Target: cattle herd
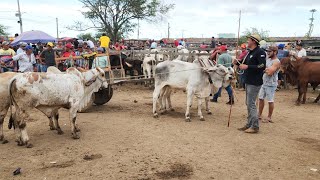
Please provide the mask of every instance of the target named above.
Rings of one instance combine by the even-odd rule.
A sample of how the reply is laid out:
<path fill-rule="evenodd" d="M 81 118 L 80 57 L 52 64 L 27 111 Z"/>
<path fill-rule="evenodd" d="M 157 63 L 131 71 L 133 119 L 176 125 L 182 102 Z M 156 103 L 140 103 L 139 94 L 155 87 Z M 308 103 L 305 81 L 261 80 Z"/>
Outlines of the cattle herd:
<path fill-rule="evenodd" d="M 49 126 L 51 130 L 57 130 L 58 135 L 63 133 L 59 125 L 59 108 L 68 108 L 72 137 L 78 140 L 80 130 L 76 123 L 77 116 L 77 112 L 84 108 L 91 99 L 92 94 L 102 88 L 107 88 L 108 84 L 103 70 L 99 68 L 81 72 L 75 68 L 71 67 L 65 72 L 60 72 L 56 67 L 50 67 L 47 73 L 37 73 L 33 72 L 23 73 L 13 73 L 9 72 L 0 74 L 0 96 L 1 100 L 0 107 L 0 141 L 7 141 L 4 136 L 3 131 L 4 120 L 9 110 L 10 110 L 9 128 L 14 128 L 18 145 L 28 147 L 32 147 L 27 133 L 26 124 L 29 115 L 28 114 L 32 108 L 36 108 L 48 117 L 49 121 Z M 198 115 L 200 120 L 204 120 L 202 113 L 202 101 L 205 100 L 205 109 L 208 114 L 212 114 L 209 107 L 209 96 L 212 92 L 212 89 L 218 88 L 222 86 L 226 87 L 235 80 L 235 72 L 233 68 L 227 68 L 222 65 L 215 65 L 213 61 L 209 60 L 210 52 L 193 50 L 189 54 L 189 50 L 182 48 L 177 48 L 179 55 L 174 57 L 166 50 L 152 49 L 150 53 L 142 54 L 126 54 L 127 59 L 122 62 L 124 68 L 130 71 L 130 75 L 133 75 L 133 71 L 137 69 L 138 75 L 142 75 L 146 78 L 154 77 L 153 107 L 152 112 L 154 117 L 157 118 L 160 112 L 164 113 L 169 110 L 173 110 L 171 102 L 171 94 L 174 89 L 181 89 L 186 91 L 187 97 L 185 120 L 190 122 L 190 108 L 192 105 L 193 96 L 197 98 Z M 299 95 L 296 103 L 300 105 L 302 94 L 303 96 L 302 104 L 306 102 L 306 92 L 308 83 L 316 84 L 320 84 L 320 62 L 311 62 L 306 58 L 297 58 L 290 57 L 282 60 L 281 70 L 287 75 L 288 82 L 294 85 L 298 85 L 298 89 Z M 111 65 L 115 67 L 115 63 L 119 62 L 118 56 L 110 57 Z M 320 95 L 316 98 L 316 102 L 320 99 Z"/>

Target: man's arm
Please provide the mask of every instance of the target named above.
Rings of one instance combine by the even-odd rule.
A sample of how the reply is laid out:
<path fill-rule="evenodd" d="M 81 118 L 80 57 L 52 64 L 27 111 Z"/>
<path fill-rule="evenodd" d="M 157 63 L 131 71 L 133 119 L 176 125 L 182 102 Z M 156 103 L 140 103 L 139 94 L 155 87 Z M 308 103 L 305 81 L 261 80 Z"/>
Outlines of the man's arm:
<path fill-rule="evenodd" d="M 264 53 L 260 53 L 257 58 L 258 64 L 259 65 L 248 65 L 248 68 L 251 69 L 265 69 L 266 63 L 266 54 Z"/>
<path fill-rule="evenodd" d="M 268 68 L 266 68 L 265 72 L 268 76 L 272 76 L 279 68 L 280 70 L 280 62 L 276 61 L 277 62 L 274 62 L 272 66 Z"/>

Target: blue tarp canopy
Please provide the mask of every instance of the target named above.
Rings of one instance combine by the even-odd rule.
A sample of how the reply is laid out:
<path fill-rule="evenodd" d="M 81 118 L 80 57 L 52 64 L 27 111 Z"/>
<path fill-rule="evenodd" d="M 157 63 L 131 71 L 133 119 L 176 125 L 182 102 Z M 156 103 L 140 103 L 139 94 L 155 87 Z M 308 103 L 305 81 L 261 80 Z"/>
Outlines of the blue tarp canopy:
<path fill-rule="evenodd" d="M 33 31 L 28 31 L 24 32 L 17 37 L 16 37 L 14 41 L 10 43 L 14 46 L 17 45 L 21 42 L 32 43 L 36 43 L 40 42 L 43 43 L 52 42 L 56 42 L 56 38 L 53 37 L 44 32 L 36 30 L 31 30 Z"/>

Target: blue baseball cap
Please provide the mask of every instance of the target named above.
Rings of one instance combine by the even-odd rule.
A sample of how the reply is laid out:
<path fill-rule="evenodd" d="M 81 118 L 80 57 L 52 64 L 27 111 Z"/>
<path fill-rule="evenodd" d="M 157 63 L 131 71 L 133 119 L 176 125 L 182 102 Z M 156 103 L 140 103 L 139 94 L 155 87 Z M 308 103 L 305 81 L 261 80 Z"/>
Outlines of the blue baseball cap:
<path fill-rule="evenodd" d="M 29 50 L 34 48 L 33 47 L 29 45 L 28 44 L 25 48 L 25 50 Z"/>
<path fill-rule="evenodd" d="M 285 46 L 285 44 L 279 44 L 278 47 L 279 49 L 283 49 Z"/>

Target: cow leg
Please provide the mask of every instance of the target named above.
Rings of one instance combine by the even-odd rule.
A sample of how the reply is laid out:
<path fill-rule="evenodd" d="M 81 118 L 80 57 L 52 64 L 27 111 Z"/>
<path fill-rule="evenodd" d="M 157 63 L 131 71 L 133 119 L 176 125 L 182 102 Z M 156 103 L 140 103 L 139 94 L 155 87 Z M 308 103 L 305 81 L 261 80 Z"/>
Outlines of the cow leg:
<path fill-rule="evenodd" d="M 211 97 L 207 97 L 205 98 L 205 102 L 206 110 L 207 114 L 211 115 L 212 113 L 209 108 L 209 98 Z"/>
<path fill-rule="evenodd" d="M 78 139 L 81 137 L 77 134 L 76 125 L 76 121 L 77 109 L 73 107 L 71 109 L 70 107 L 69 113 L 70 113 L 71 129 L 72 136 L 74 139 Z"/>
<path fill-rule="evenodd" d="M 199 96 L 197 99 L 198 99 L 198 115 L 200 119 L 200 121 L 204 121 L 205 120 L 202 113 L 202 100 Z"/>
<path fill-rule="evenodd" d="M 301 85 L 298 85 L 298 98 L 296 102 L 296 105 L 300 105 L 302 93 L 302 90 Z"/>
<path fill-rule="evenodd" d="M 54 125 L 56 129 L 58 134 L 61 135 L 64 133 L 61 129 L 58 121 L 59 119 L 59 114 L 58 110 L 55 110 L 52 114 L 54 115 L 52 116 L 54 120 Z"/>
<path fill-rule="evenodd" d="M 0 116 L 0 141 L 4 141 L 3 127 L 3 124 L 5 116 L 1 115 Z"/>
<path fill-rule="evenodd" d="M 159 112 L 162 114 L 166 113 L 166 107 L 167 109 L 166 102 L 166 95 L 167 87 L 164 87 L 160 93 L 159 99 L 158 99 L 160 106 Z"/>
<path fill-rule="evenodd" d="M 172 107 L 171 98 L 171 94 L 172 90 L 170 89 L 169 89 L 166 96 L 167 96 L 167 102 L 168 108 L 170 111 L 174 111 L 174 108 Z"/>
<path fill-rule="evenodd" d="M 320 93 L 316 99 L 315 99 L 314 103 L 317 103 L 320 99 Z"/>
<path fill-rule="evenodd" d="M 187 122 L 191 122 L 190 113 L 190 109 L 192 105 L 193 93 L 192 89 L 188 89 L 187 92 L 187 107 L 185 117 L 185 121 Z"/>
<path fill-rule="evenodd" d="M 303 104 L 307 103 L 306 102 L 306 97 L 308 85 L 308 83 L 305 88 L 302 90 L 304 91 L 302 103 Z"/>
<path fill-rule="evenodd" d="M 154 118 L 158 118 L 158 114 L 156 108 L 157 110 L 157 102 L 160 96 L 161 88 L 159 86 L 155 86 L 155 88 L 153 94 L 153 114 Z"/>
<path fill-rule="evenodd" d="M 25 118 L 29 116 L 24 112 L 20 113 L 17 111 L 14 121 L 15 125 L 15 130 L 17 138 L 16 142 L 17 142 L 19 146 L 23 146 L 24 145 L 28 148 L 30 148 L 34 146 L 29 142 L 29 137 L 27 133 Z"/>

